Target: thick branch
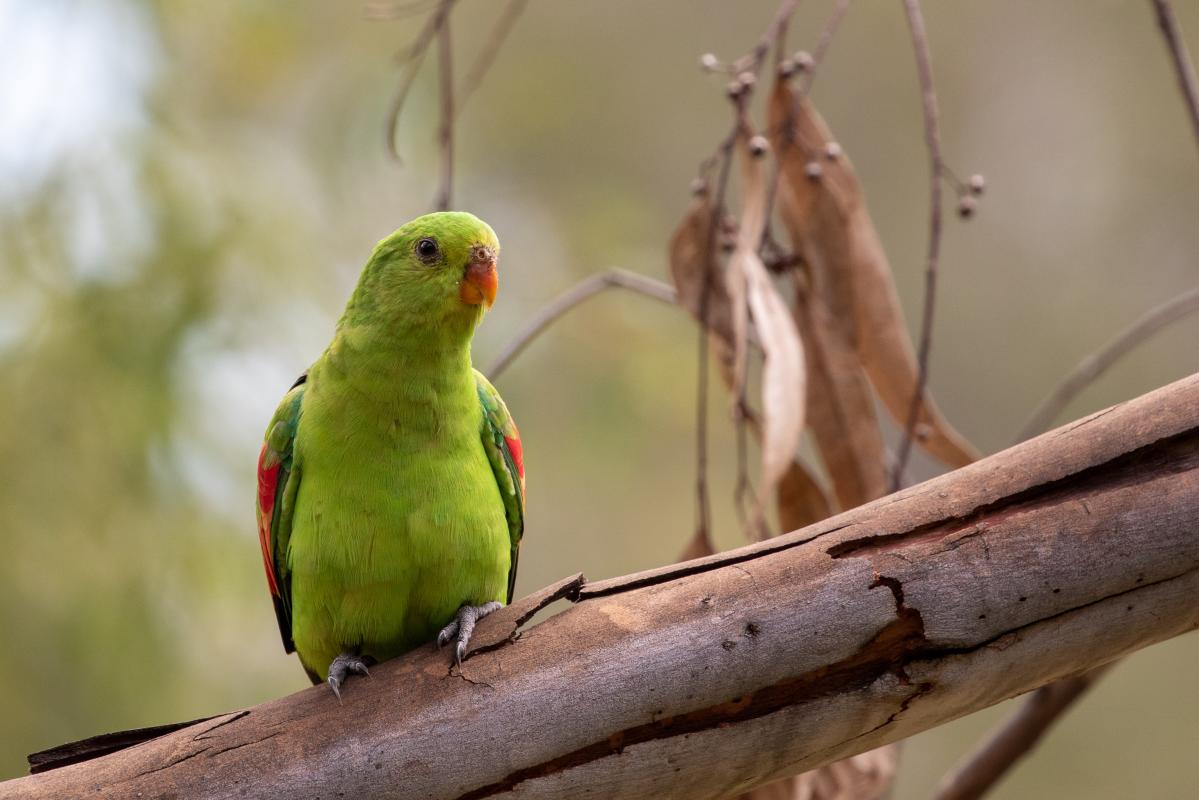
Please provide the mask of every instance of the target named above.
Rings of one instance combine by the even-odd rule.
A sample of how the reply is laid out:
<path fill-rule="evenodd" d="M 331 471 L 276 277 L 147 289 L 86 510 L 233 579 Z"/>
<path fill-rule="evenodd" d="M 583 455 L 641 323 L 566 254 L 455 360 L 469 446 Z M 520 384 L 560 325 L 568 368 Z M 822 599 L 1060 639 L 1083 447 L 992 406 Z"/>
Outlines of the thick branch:
<path fill-rule="evenodd" d="M 473 651 L 459 674 L 431 645 L 373 670 L 374 680 L 353 682 L 340 706 L 322 686 L 189 728 L 119 753 L 0 785 L 0 799 L 89 796 L 216 796 L 485 798 L 501 797 L 717 798 L 897 740 L 1199 626 L 1199 376 L 1193 376 L 930 481 L 793 533 L 715 556 L 605 581 L 567 580 L 482 621 Z M 532 612 L 563 596 L 573 601 L 562 613 L 525 628 Z"/>

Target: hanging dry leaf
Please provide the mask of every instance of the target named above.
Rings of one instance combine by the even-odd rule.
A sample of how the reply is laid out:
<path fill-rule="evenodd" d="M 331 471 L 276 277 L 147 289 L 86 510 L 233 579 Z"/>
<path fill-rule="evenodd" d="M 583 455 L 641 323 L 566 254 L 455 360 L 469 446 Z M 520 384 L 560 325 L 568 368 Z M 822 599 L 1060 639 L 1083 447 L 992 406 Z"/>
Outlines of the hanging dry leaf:
<path fill-rule="evenodd" d="M 736 244 L 728 269 L 739 277 L 728 285 L 744 290 L 755 333 L 764 355 L 761 386 L 762 470 L 755 515 L 760 520 L 768 499 L 794 461 L 804 423 L 805 407 L 805 374 L 803 350 L 791 313 L 772 281 L 757 252 L 767 219 L 766 181 L 761 158 L 751 152 L 747 129 L 738 138 L 738 155 L 742 168 L 743 210 Z M 747 337 L 734 337 L 734 396 L 738 398 L 743 379 Z M 731 300 L 737 310 L 737 299 L 730 290 Z M 733 332 L 737 332 L 736 312 Z"/>
<path fill-rule="evenodd" d="M 736 800 L 880 800 L 888 795 L 897 773 L 898 749 L 897 744 L 890 744 L 824 766 L 818 769 L 761 786 L 737 796 Z"/>
<path fill-rule="evenodd" d="M 705 192 L 694 199 L 671 239 L 669 247 L 669 264 L 672 278 L 678 293 L 678 303 L 689 311 L 697 320 L 701 320 L 702 300 L 706 288 L 708 293 L 707 310 L 708 328 L 728 344 L 732 342 L 729 299 L 723 278 L 720 274 L 719 258 L 709 251 L 712 240 L 710 234 L 713 216 L 712 203 Z"/>
<path fill-rule="evenodd" d="M 817 770 L 800 775 L 797 780 L 800 790 L 793 796 L 793 800 L 880 800 L 888 795 L 896 776 L 898 760 L 898 747 L 893 743 L 825 766 Z"/>
<path fill-rule="evenodd" d="M 777 507 L 781 532 L 786 533 L 820 521 L 831 515 L 832 509 L 827 493 L 803 463 L 797 460 L 792 463 L 780 482 L 777 491 Z"/>
<path fill-rule="evenodd" d="M 723 355 L 722 359 L 727 362 L 728 375 L 724 377 L 735 402 L 743 396 L 748 365 L 749 311 L 748 297 L 749 275 L 753 268 L 746 260 L 757 258 L 756 253 L 743 251 L 739 245 L 730 258 L 725 285 L 730 307 L 731 331 L 731 350 Z"/>
<path fill-rule="evenodd" d="M 821 299 L 812 290 L 802 289 L 797 294 L 797 309 L 808 365 L 808 423 L 841 509 L 847 510 L 884 495 L 888 490 L 886 449 L 872 394 L 855 351 Z"/>
<path fill-rule="evenodd" d="M 715 550 L 710 537 L 705 531 L 699 530 L 689 541 L 679 556 L 678 561 L 686 561 L 715 554 Z"/>
<path fill-rule="evenodd" d="M 918 380 L 918 368 L 892 278 L 892 272 L 868 212 L 853 169 L 823 121 L 805 97 L 781 79 L 776 84 L 769 103 L 769 132 L 781 167 L 779 194 L 782 215 L 795 247 L 810 266 L 816 292 L 830 310 L 847 340 L 853 344 L 865 371 L 886 408 L 900 425 L 906 425 Z M 978 458 L 978 452 L 947 422 L 925 390 L 918 412 L 914 438 L 926 451 L 951 467 L 962 466 Z"/>

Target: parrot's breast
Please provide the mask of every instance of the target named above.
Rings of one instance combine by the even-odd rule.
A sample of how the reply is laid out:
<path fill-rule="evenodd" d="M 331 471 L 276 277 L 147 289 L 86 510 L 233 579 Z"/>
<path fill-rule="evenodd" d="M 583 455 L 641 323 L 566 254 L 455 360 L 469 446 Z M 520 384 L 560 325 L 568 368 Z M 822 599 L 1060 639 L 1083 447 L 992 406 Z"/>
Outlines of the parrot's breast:
<path fill-rule="evenodd" d="M 355 647 L 381 661 L 432 640 L 461 605 L 505 600 L 510 557 L 510 539 L 501 495 L 480 436 L 482 418 L 472 373 L 411 382 L 371 396 L 314 372 L 309 379 L 296 440 L 296 458 L 301 478 L 296 498 L 288 558 L 292 576 L 293 638 L 304 665 L 323 678 L 329 662 L 342 651 Z"/>

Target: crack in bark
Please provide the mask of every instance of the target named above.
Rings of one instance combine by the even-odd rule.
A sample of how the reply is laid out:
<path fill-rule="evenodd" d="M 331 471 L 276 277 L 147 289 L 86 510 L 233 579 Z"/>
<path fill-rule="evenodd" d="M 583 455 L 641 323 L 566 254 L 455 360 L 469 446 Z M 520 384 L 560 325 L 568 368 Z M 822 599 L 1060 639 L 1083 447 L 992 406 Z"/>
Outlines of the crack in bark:
<path fill-rule="evenodd" d="M 852 655 L 840 661 L 701 709 L 663 717 L 613 733 L 606 738 L 545 762 L 515 771 L 501 780 L 461 795 L 460 800 L 475 800 L 508 791 L 523 782 L 557 773 L 622 752 L 626 747 L 651 741 L 699 732 L 715 727 L 753 720 L 819 697 L 868 686 L 885 674 L 901 671 L 905 657 L 916 652 L 925 640 L 922 619 L 918 611 L 903 605 L 901 586 L 898 591 L 896 618 L 882 627 Z"/>
<path fill-rule="evenodd" d="M 473 644 L 463 658 L 464 662 L 476 655 L 496 650 L 517 640 L 522 633 L 521 628 L 538 613 L 559 600 L 565 599 L 574 602 L 578 601 L 580 592 L 585 585 L 585 578 L 579 573 L 551 587 L 533 602 L 511 623 L 507 634 L 498 637 L 493 634 L 489 635 L 482 631 L 476 634 L 476 639 L 481 641 L 478 645 Z M 506 609 L 501 609 L 498 613 L 502 613 Z"/>
<path fill-rule="evenodd" d="M 1079 502 L 1079 492 L 1133 486 L 1154 480 L 1162 475 L 1184 471 L 1199 466 L 1199 431 L 1188 430 L 1161 439 L 1048 482 L 1025 489 L 976 507 L 969 512 L 916 526 L 908 530 L 845 540 L 828 548 L 827 553 L 831 558 L 859 557 L 904 547 L 913 542 L 948 538 L 973 526 L 986 527 L 1016 514 L 1068 501 Z"/>
<path fill-rule="evenodd" d="M 490 683 L 480 680 L 475 680 L 467 676 L 460 667 L 455 673 L 455 665 L 451 664 L 446 677 L 453 678 L 458 678 L 474 686 L 482 686 L 494 690 L 495 687 Z M 519 637 L 518 633 L 511 641 Z"/>
<path fill-rule="evenodd" d="M 139 778 L 164 770 L 171 768 L 183 762 L 207 752 L 210 748 L 207 746 L 171 760 L 165 764 L 140 773 L 125 780 L 118 783 L 122 783 Z"/>
<path fill-rule="evenodd" d="M 210 738 L 209 734 L 216 729 L 229 724 L 250 715 L 251 710 L 248 709 L 230 714 L 228 717 L 220 720 L 216 723 L 193 737 L 193 741 L 199 741 L 203 739 Z"/>
<path fill-rule="evenodd" d="M 807 544 L 819 537 L 830 534 L 859 524 L 855 521 L 833 526 L 802 538 L 794 536 L 795 532 L 774 538 L 765 543 L 750 545 L 703 558 L 649 570 L 620 578 L 584 583 L 578 592 L 577 601 L 606 596 L 671 582 L 685 577 L 736 565 Z"/>
<path fill-rule="evenodd" d="M 218 750 L 214 750 L 210 752 L 209 757 L 213 758 L 227 752 L 263 742 L 282 734 L 284 732 L 276 730 L 260 738 L 245 742 L 240 742 Z"/>
<path fill-rule="evenodd" d="M 896 601 L 896 618 L 882 627 L 852 655 L 840 661 L 711 706 L 657 719 L 616 732 L 601 740 L 539 764 L 514 771 L 502 779 L 460 795 L 459 800 L 477 800 L 510 791 L 523 782 L 563 772 L 620 753 L 629 746 L 703 731 L 711 728 L 749 721 L 825 696 L 859 690 L 868 687 L 886 674 L 895 674 L 903 684 L 911 682 L 905 667 L 918 662 L 969 654 L 985 649 L 999 640 L 1032 627 L 1113 599 L 1188 575 L 1199 566 L 1158 581 L 1142 583 L 1128 589 L 1007 630 L 978 643 L 966 646 L 939 646 L 926 638 L 921 611 L 906 604 L 901 580 L 877 573 L 869 588 L 887 587 Z M 935 684 L 923 680 L 887 719 L 862 737 L 894 723 L 921 697 L 934 691 Z"/>
<path fill-rule="evenodd" d="M 31 775 L 105 756 L 186 728 L 201 724 L 225 715 L 217 715 L 182 722 L 102 734 L 27 755 Z M 249 710 L 241 713 L 248 714 Z"/>

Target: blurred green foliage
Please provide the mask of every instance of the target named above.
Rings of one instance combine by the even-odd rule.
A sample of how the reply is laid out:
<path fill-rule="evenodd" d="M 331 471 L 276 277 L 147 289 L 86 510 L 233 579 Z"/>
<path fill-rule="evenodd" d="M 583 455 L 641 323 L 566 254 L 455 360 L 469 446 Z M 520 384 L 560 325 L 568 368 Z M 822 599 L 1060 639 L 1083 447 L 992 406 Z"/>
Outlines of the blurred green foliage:
<path fill-rule="evenodd" d="M 403 169 L 383 152 L 384 113 L 398 77 L 393 58 L 420 20 L 368 21 L 353 3 L 27 2 L 0 6 L 0 208 L 0 777 L 21 774 L 25 752 L 96 733 L 210 714 L 275 697 L 307 684 L 278 641 L 252 526 L 253 466 L 263 425 L 293 376 L 318 354 L 373 242 L 427 207 L 436 182 L 434 81 L 420 80 L 400 128 Z M 1192 284 L 1199 273 L 1199 161 L 1146 3 L 926 2 L 950 163 L 960 172 L 985 171 L 990 187 L 975 222 L 948 228 L 931 385 L 954 423 L 987 451 L 1005 446 L 1026 412 L 1075 360 L 1150 306 Z M 732 58 L 751 46 L 775 3 L 587 1 L 532 4 L 460 123 L 458 204 L 491 221 L 504 243 L 501 298 L 476 343 L 483 364 L 531 312 L 582 275 L 617 264 L 661 276 L 665 239 L 687 200 L 687 182 L 728 123 L 719 80 L 695 69 L 701 51 Z M 499 383 L 522 425 L 529 468 L 530 518 L 519 590 L 526 591 L 576 569 L 598 578 L 672 560 L 692 528 L 694 331 L 684 316 L 636 297 L 608 296 L 575 313 L 527 352 Z M 1137 655 L 1108 678 L 995 796 L 1177 797 L 1193 784 L 1186 759 L 1199 737 L 1190 685 L 1199 645 L 1188 637 Z M 917 90 L 899 3 L 853 8 L 817 82 L 815 98 L 860 171 L 911 319 L 920 300 L 926 186 Z M 1071 416 L 1140 393 L 1199 368 L 1194 320 L 1137 351 L 1077 402 Z M 939 774 L 1001 711 L 995 709 L 918 737 L 907 746 L 897 798 L 925 797 Z M 740 537 L 731 508 L 732 446 L 717 389 L 712 426 L 718 540 L 729 546 Z M 480 48 L 500 4 L 464 0 L 453 30 L 463 64 Z M 812 47 L 828 4 L 807 3 L 791 30 L 794 45 Z M 1181 20 L 1195 47 L 1199 8 L 1179 2 Z"/>

